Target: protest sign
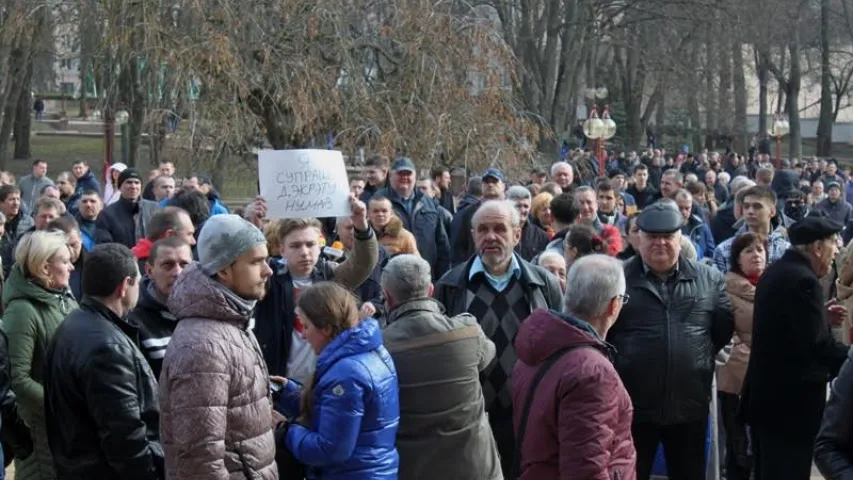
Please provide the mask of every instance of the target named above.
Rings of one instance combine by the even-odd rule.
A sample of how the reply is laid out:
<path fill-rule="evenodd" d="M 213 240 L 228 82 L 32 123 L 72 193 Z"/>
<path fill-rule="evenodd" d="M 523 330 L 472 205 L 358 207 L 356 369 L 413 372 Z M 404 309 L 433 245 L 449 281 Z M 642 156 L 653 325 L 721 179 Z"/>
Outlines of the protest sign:
<path fill-rule="evenodd" d="M 267 202 L 268 218 L 337 217 L 350 215 L 348 177 L 341 152 L 329 150 L 261 150 L 258 155 L 258 165 L 260 193 Z"/>

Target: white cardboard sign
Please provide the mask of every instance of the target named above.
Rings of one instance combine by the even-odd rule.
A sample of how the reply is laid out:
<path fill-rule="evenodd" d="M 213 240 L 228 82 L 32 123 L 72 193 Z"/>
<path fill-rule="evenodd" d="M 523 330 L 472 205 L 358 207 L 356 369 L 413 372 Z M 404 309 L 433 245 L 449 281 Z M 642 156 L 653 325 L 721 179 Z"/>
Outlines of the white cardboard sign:
<path fill-rule="evenodd" d="M 298 150 L 275 150 L 265 149 L 258 152 L 258 164 L 260 195 L 265 197 L 269 219 L 350 216 L 349 191 L 348 178 L 342 154 L 338 151 L 310 149 Z"/>

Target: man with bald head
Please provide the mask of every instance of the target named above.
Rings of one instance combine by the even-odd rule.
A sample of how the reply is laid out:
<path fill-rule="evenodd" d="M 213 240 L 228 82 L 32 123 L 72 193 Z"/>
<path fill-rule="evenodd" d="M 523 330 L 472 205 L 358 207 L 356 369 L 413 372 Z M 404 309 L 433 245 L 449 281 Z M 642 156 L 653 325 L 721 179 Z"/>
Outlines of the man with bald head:
<path fill-rule="evenodd" d="M 437 282 L 434 296 L 445 308 L 445 315 L 454 316 L 467 312 L 476 317 L 487 337 L 495 344 L 497 361 L 482 373 L 481 380 L 490 424 L 497 443 L 504 472 L 510 472 L 514 451 L 510 378 L 516 357 L 513 341 L 521 323 L 535 308 L 558 309 L 562 299 L 561 289 L 556 277 L 542 268 L 527 262 L 513 251 L 521 237 L 521 217 L 514 203 L 506 200 L 489 200 L 482 203 L 472 217 L 472 232 L 476 251 L 469 260 L 454 267 Z"/>

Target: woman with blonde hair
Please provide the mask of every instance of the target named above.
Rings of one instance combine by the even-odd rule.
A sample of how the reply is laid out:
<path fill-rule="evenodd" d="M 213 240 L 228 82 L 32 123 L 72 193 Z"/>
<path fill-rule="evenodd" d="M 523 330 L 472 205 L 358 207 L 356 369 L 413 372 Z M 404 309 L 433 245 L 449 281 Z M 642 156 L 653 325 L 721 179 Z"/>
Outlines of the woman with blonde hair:
<path fill-rule="evenodd" d="M 65 233 L 53 231 L 36 231 L 22 237 L 15 251 L 15 261 L 5 285 L 2 298 L 4 307 L 3 327 L 8 337 L 12 389 L 16 393 L 19 412 L 24 421 L 30 428 L 34 444 L 34 453 L 25 460 L 15 460 L 16 480 L 51 480 L 56 477 L 45 428 L 43 375 L 48 347 L 56 329 L 65 316 L 78 306 L 69 288 L 70 275 L 74 268 L 71 262 L 71 255 Z"/>
<path fill-rule="evenodd" d="M 285 380 L 279 408 L 289 421 L 280 424 L 276 432 L 277 445 L 286 447 L 308 470 L 307 479 L 397 479 L 399 459 L 395 444 L 399 418 L 398 385 L 396 371 L 391 357 L 383 345 L 382 333 L 376 319 L 367 318 L 359 322 L 359 311 L 356 298 L 345 288 L 333 282 L 319 282 L 304 290 L 298 299 L 296 311 L 304 327 L 304 336 L 317 355 L 316 370 L 310 385 L 302 391 L 301 400 L 294 393 L 300 390 L 294 382 Z"/>
<path fill-rule="evenodd" d="M 541 192 L 532 199 L 530 213 L 532 223 L 545 231 L 548 235 L 549 239 L 553 239 L 554 234 L 556 233 L 553 227 L 553 220 L 551 216 L 550 204 L 554 197 L 551 193 L 545 192 Z"/>

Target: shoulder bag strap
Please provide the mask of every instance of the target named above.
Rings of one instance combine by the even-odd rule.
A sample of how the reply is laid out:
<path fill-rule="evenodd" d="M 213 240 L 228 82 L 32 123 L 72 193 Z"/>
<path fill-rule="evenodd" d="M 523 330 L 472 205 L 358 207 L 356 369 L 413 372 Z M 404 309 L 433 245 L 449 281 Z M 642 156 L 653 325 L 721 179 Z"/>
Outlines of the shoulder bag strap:
<path fill-rule="evenodd" d="M 511 480 L 516 480 L 519 476 L 521 472 L 521 455 L 528 419 L 537 387 L 545 375 L 558 360 L 570 351 L 581 346 L 579 345 L 561 349 L 553 354 L 541 365 L 531 383 L 519 424 L 519 429 L 516 435 L 515 447 L 512 470 Z"/>

